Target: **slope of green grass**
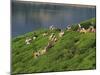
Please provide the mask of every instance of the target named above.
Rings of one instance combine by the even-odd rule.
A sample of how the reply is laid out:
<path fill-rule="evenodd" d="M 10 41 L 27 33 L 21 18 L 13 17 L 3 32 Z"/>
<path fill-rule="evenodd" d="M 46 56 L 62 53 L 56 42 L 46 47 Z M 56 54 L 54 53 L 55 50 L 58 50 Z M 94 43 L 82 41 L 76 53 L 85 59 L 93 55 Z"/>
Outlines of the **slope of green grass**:
<path fill-rule="evenodd" d="M 65 33 L 63 37 L 59 38 L 59 39 L 52 48 L 50 48 L 46 54 L 42 55 L 37 58 L 35 58 L 32 56 L 32 52 L 35 51 L 37 51 L 44 48 L 47 44 L 49 40 L 48 39 L 52 32 L 57 34 L 58 36 L 59 31 L 54 30 L 52 31 L 45 29 L 42 29 L 35 31 L 38 36 L 35 41 L 34 39 L 30 45 L 26 45 L 25 42 L 26 37 L 32 37 L 33 33 L 33 32 L 28 33 L 24 35 L 14 38 L 13 37 L 12 44 L 12 73 L 26 73 L 43 72 L 50 72 L 61 71 L 78 70 L 91 69 L 95 69 L 96 67 L 96 38 L 95 33 L 89 33 L 83 34 L 72 30 L 70 31 L 66 31 L 65 29 Z M 42 35 L 46 30 L 49 33 L 48 36 L 44 37 Z M 83 23 L 85 23 L 84 21 Z"/>

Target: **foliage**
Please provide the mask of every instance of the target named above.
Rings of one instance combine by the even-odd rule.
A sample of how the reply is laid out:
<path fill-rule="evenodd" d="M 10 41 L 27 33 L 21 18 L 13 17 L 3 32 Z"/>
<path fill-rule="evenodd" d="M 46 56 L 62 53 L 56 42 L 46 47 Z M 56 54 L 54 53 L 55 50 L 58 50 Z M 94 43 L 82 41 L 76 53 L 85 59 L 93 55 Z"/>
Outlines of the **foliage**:
<path fill-rule="evenodd" d="M 95 29 L 96 27 L 96 19 L 94 18 L 87 20 L 80 23 L 83 28 L 88 29 L 90 25 L 91 27 L 92 25 Z M 72 30 L 77 31 L 78 27 L 78 24 L 74 24 L 73 26 L 72 24 Z"/>
<path fill-rule="evenodd" d="M 96 55 L 96 38 L 95 33 L 85 33 L 87 34 L 80 33 L 72 30 L 70 31 L 66 31 L 65 29 L 65 33 L 63 37 L 59 38 L 59 39 L 52 48 L 50 48 L 46 54 L 42 55 L 35 59 L 32 55 L 33 50 L 34 52 L 44 48 L 47 44 L 49 40 L 48 39 L 52 32 L 54 32 L 57 36 L 59 32 L 60 31 L 53 30 L 55 31 L 51 31 L 46 29 L 39 30 L 35 31 L 38 37 L 37 37 L 35 41 L 34 39 L 30 45 L 26 45 L 25 42 L 26 36 L 31 37 L 32 37 L 34 31 L 21 36 L 19 36 L 15 38 L 13 38 L 12 43 L 12 72 L 13 74 L 20 73 L 26 73 L 43 72 L 48 72 L 61 71 L 78 70 L 91 69 L 95 69 L 96 67 L 96 63 L 95 59 Z M 45 32 L 48 32 L 48 35 L 44 37 L 41 35 Z M 83 26 L 85 24 L 88 25 L 87 21 L 83 22 L 82 23 Z"/>

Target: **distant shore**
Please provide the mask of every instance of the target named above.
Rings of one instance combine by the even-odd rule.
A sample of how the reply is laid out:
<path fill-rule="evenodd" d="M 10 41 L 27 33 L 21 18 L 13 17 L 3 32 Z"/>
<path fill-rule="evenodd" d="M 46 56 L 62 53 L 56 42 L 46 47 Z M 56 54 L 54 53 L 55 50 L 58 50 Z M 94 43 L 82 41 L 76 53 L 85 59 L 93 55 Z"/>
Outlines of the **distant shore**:
<path fill-rule="evenodd" d="M 68 6 L 81 7 L 93 8 L 97 8 L 96 7 L 95 5 L 91 5 L 79 4 L 71 4 L 67 3 L 69 4 L 65 3 L 59 3 L 47 2 L 43 2 L 31 1 L 14 1 L 12 2 L 19 3 L 27 3 L 31 4 L 42 5 L 42 4 L 45 5 L 43 4 L 52 5 L 57 5 L 64 6 Z"/>

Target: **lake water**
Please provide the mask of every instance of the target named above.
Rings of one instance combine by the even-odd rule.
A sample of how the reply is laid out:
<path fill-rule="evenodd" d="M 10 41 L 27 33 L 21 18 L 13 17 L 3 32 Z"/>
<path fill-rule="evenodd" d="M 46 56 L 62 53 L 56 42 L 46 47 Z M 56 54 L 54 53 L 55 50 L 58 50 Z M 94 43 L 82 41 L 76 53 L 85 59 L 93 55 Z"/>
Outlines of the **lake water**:
<path fill-rule="evenodd" d="M 57 4 L 59 5 L 52 4 L 54 5 L 47 4 L 35 3 L 19 2 L 12 2 L 12 18 L 11 16 L 12 20 L 11 19 L 12 27 L 12 37 L 13 37 L 24 34 L 31 31 L 35 30 L 39 28 L 47 28 L 51 25 L 53 25 L 60 28 L 64 28 L 68 25 L 79 23 L 82 21 L 95 17 L 96 17 L 96 8 L 94 7 L 79 7 L 73 6 L 61 5 Z"/>

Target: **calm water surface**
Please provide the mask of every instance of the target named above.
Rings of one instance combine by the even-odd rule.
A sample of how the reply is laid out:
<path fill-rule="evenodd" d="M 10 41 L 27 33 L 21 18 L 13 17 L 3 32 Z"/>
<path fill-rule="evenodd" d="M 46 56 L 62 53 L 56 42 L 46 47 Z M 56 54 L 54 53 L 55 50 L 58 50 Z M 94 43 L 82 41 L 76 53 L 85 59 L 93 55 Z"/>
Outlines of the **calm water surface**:
<path fill-rule="evenodd" d="M 29 4 L 31 3 L 21 3 L 13 2 L 12 5 L 12 37 L 13 37 L 24 34 L 31 31 L 35 30 L 39 28 L 45 28 L 43 27 L 47 28 L 51 25 L 53 25 L 60 28 L 65 28 L 67 25 L 72 24 L 78 23 L 85 20 L 95 17 L 96 17 L 95 14 L 96 9 L 91 7 L 92 8 L 88 7 L 78 7 L 72 6 L 56 5 L 40 4 L 36 3 L 38 4 L 33 3 Z"/>

